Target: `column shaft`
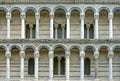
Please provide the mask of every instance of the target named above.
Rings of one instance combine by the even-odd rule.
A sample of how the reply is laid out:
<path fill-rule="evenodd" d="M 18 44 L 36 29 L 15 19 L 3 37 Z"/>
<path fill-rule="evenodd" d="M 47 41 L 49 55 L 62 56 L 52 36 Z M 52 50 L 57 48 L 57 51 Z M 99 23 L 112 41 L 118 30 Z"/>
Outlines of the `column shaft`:
<path fill-rule="evenodd" d="M 53 51 L 50 51 L 49 54 L 49 79 L 52 80 L 53 78 Z"/>
<path fill-rule="evenodd" d="M 95 28 L 94 33 L 94 38 L 97 39 L 99 38 L 99 34 L 98 27 L 98 22 L 99 14 L 97 12 L 94 17 L 95 17 L 95 25 L 94 30 Z"/>
<path fill-rule="evenodd" d="M 67 55 L 66 58 L 66 79 L 69 80 L 70 78 L 70 74 L 69 76 L 70 72 L 70 62 L 69 55 Z"/>
<path fill-rule="evenodd" d="M 39 13 L 36 13 L 36 39 L 39 39 L 39 23 L 40 17 Z"/>
<path fill-rule="evenodd" d="M 67 20 L 67 31 L 66 29 L 67 35 L 67 39 L 70 39 L 70 14 L 68 13 L 66 14 Z"/>
<path fill-rule="evenodd" d="M 10 52 L 6 52 L 6 78 L 9 79 L 10 79 L 10 59 L 11 53 Z"/>
<path fill-rule="evenodd" d="M 50 14 L 50 38 L 53 39 L 53 33 L 54 35 L 53 26 L 54 22 L 53 24 L 54 14 Z"/>
<path fill-rule="evenodd" d="M 21 68 L 20 73 L 20 78 L 22 78 L 23 80 L 24 76 L 24 58 L 21 58 L 21 63 L 20 70 Z"/>
<path fill-rule="evenodd" d="M 109 78 L 111 81 L 112 77 L 112 58 L 109 58 Z"/>
<path fill-rule="evenodd" d="M 81 20 L 81 39 L 84 39 L 84 18 L 85 16 L 83 12 L 80 16 Z"/>
<path fill-rule="evenodd" d="M 22 13 L 21 16 L 21 39 L 25 39 L 25 13 Z"/>
<path fill-rule="evenodd" d="M 35 68 L 34 72 L 35 74 L 34 75 L 35 79 L 38 79 L 38 73 L 39 69 L 38 71 L 39 62 L 38 64 L 39 55 L 39 51 L 36 51 L 34 55 L 35 59 Z"/>
<path fill-rule="evenodd" d="M 7 21 L 7 39 L 10 39 L 10 25 L 11 13 L 7 13 L 6 15 Z"/>
<path fill-rule="evenodd" d="M 80 76 L 81 80 L 84 80 L 84 60 L 85 52 L 84 51 L 80 51 Z"/>
<path fill-rule="evenodd" d="M 113 15 L 112 13 L 109 13 L 109 37 L 110 39 L 113 38 L 113 25 L 112 21 Z"/>

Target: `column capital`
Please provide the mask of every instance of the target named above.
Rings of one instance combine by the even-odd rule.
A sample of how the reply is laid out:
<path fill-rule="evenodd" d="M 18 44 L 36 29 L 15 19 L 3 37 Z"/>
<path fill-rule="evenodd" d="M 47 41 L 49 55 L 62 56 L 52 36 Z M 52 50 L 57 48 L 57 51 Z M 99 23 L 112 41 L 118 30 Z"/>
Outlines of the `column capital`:
<path fill-rule="evenodd" d="M 54 54 L 53 55 L 53 51 L 49 51 L 49 58 L 53 58 Z"/>
<path fill-rule="evenodd" d="M 109 58 L 113 58 L 114 54 L 111 50 L 108 55 Z"/>
<path fill-rule="evenodd" d="M 26 17 L 25 13 L 21 13 L 21 19 L 25 19 Z"/>
<path fill-rule="evenodd" d="M 25 58 L 25 52 L 24 51 L 20 51 L 20 56 L 21 58 Z"/>
<path fill-rule="evenodd" d="M 40 14 L 38 12 L 34 14 L 36 15 L 35 16 L 38 21 L 40 18 Z"/>
<path fill-rule="evenodd" d="M 70 17 L 70 13 L 66 13 L 66 18 L 69 19 Z"/>
<path fill-rule="evenodd" d="M 85 53 L 82 49 L 82 51 L 80 51 L 80 57 L 83 58 L 85 57 Z"/>
<path fill-rule="evenodd" d="M 99 13 L 95 13 L 94 15 L 94 19 L 99 19 Z"/>
<path fill-rule="evenodd" d="M 34 56 L 35 58 L 39 58 L 39 51 L 35 51 Z"/>
<path fill-rule="evenodd" d="M 94 54 L 94 58 L 97 59 L 99 58 L 99 51 L 95 51 Z"/>
<path fill-rule="evenodd" d="M 66 51 L 66 54 L 65 54 L 68 59 L 70 56 L 70 51 Z"/>
<path fill-rule="evenodd" d="M 108 16 L 109 19 L 112 19 L 113 17 L 113 13 L 109 13 Z"/>
<path fill-rule="evenodd" d="M 50 13 L 50 19 L 53 19 L 54 17 L 54 13 Z"/>
<path fill-rule="evenodd" d="M 5 54 L 6 57 L 9 58 L 11 57 L 11 52 L 7 51 Z"/>
<path fill-rule="evenodd" d="M 83 13 L 80 14 L 80 19 L 85 19 L 85 14 Z"/>
<path fill-rule="evenodd" d="M 7 19 L 11 19 L 11 13 L 7 13 L 6 16 Z"/>

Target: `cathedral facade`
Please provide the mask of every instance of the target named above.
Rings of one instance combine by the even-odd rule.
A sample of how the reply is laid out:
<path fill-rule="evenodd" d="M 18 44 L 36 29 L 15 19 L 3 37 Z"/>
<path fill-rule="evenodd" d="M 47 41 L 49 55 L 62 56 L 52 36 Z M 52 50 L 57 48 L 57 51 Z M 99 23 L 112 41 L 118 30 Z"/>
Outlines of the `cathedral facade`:
<path fill-rule="evenodd" d="M 0 81 L 120 81 L 120 0 L 100 0 L 102 1 L 96 0 L 59 0 L 0 0 Z"/>

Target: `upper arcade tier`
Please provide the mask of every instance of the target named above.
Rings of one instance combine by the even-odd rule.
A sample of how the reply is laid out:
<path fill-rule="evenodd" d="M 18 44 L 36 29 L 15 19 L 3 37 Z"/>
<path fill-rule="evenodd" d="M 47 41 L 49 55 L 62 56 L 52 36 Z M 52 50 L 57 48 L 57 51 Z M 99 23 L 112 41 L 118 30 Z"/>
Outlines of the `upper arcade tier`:
<path fill-rule="evenodd" d="M 14 4 L 12 3 L 17 4 L 29 4 L 36 3 L 34 4 L 38 3 L 38 4 L 42 3 L 43 4 L 44 3 L 49 4 L 53 3 L 51 4 L 57 4 L 55 3 L 62 4 L 84 4 L 82 3 L 89 4 L 87 3 L 96 4 L 120 4 L 120 0 L 0 0 L 0 4 Z"/>

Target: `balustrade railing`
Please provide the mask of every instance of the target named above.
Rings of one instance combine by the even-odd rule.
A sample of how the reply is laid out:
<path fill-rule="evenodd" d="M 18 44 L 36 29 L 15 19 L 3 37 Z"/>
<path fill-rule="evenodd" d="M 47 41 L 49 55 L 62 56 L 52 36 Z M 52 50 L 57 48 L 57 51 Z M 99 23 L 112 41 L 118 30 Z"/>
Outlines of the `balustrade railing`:
<path fill-rule="evenodd" d="M 113 4 L 119 4 L 120 2 L 120 0 L 0 0 L 0 4 L 7 3 L 17 3 L 21 4 L 26 3 L 24 4 L 35 3 L 76 3 L 74 4 L 81 3 L 98 3 L 103 4 L 107 3 L 111 4 L 115 3 Z"/>

